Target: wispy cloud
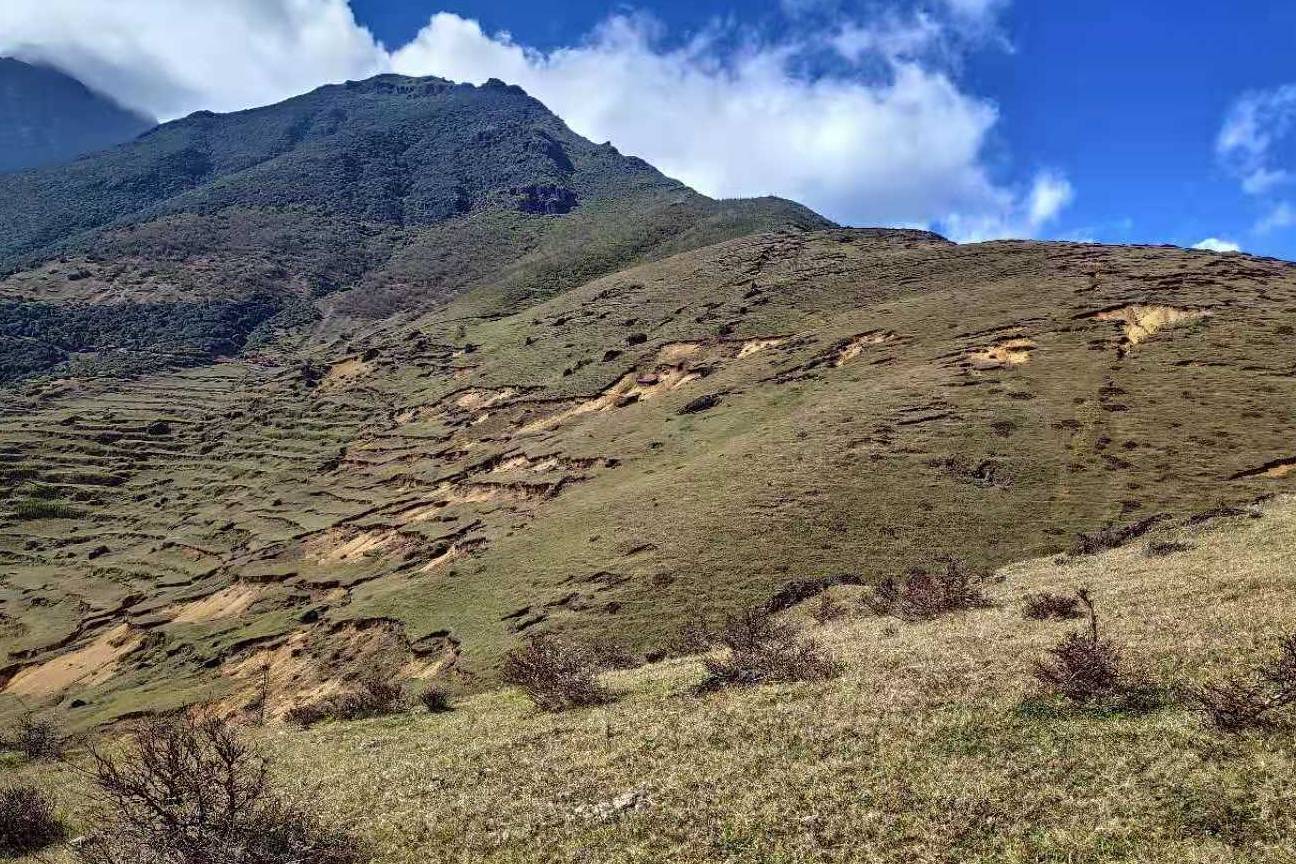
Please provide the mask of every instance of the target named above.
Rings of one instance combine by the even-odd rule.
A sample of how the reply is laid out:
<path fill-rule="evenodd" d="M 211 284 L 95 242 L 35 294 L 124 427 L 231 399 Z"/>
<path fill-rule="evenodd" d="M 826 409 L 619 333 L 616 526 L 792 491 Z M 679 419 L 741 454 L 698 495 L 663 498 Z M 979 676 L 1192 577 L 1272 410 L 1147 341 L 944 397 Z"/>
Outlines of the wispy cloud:
<path fill-rule="evenodd" d="M 1296 131 L 1296 83 L 1268 90 L 1249 92 L 1238 99 L 1227 114 L 1217 139 L 1216 150 L 1223 164 L 1237 177 L 1244 192 L 1265 201 L 1266 212 L 1256 223 L 1253 230 L 1260 235 L 1296 225 L 1296 209 L 1281 197 L 1296 178 L 1289 163 Z"/>

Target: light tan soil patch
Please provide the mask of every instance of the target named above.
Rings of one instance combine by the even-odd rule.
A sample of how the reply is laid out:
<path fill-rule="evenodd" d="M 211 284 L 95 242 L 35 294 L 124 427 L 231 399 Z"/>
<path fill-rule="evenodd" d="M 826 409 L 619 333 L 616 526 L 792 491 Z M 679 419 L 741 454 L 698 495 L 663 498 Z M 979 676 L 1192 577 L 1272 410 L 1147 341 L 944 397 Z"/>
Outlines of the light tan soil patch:
<path fill-rule="evenodd" d="M 259 586 L 235 584 L 204 598 L 182 605 L 173 619 L 173 623 L 201 623 L 236 617 L 244 612 L 263 596 L 263 591 Z"/>
<path fill-rule="evenodd" d="M 1132 304 L 1121 308 L 1097 312 L 1092 316 L 1095 320 L 1120 322 L 1124 324 L 1124 341 L 1127 346 L 1137 346 L 1159 331 L 1185 322 L 1197 320 L 1210 314 L 1205 310 L 1157 305 Z"/>
<path fill-rule="evenodd" d="M 657 359 L 659 363 L 668 364 L 677 364 L 694 356 L 704 348 L 703 344 L 699 342 L 682 342 L 678 343 L 672 343 L 662 346 L 659 350 Z"/>
<path fill-rule="evenodd" d="M 851 337 L 849 342 L 839 350 L 831 364 L 835 369 L 856 358 L 863 353 L 866 348 L 886 343 L 895 338 L 895 333 L 880 331 L 872 331 Z"/>
<path fill-rule="evenodd" d="M 370 369 L 369 364 L 357 357 L 352 357 L 334 364 L 329 370 L 324 380 L 325 385 L 335 387 L 342 386 L 351 381 L 368 373 Z"/>
<path fill-rule="evenodd" d="M 784 337 L 776 337 L 774 338 L 758 338 L 748 340 L 742 344 L 736 356 L 739 359 L 743 359 L 754 354 L 764 351 L 770 348 L 778 347 L 789 340 Z"/>
<path fill-rule="evenodd" d="M 1277 460 L 1254 469 L 1246 470 L 1234 475 L 1231 479 L 1252 479 L 1256 478 L 1271 479 L 1282 479 L 1296 474 L 1296 457 Z"/>
<path fill-rule="evenodd" d="M 335 695 L 346 690 L 348 676 L 377 672 L 397 680 L 424 680 L 434 676 L 454 660 L 453 652 L 419 656 L 414 654 L 400 626 L 393 622 L 365 623 L 316 628 L 291 634 L 282 644 L 274 647 L 254 649 L 224 664 L 220 674 L 239 683 L 241 691 L 225 700 L 226 707 L 241 708 L 265 691 L 267 716 L 280 719 L 290 708 Z"/>
<path fill-rule="evenodd" d="M 1027 338 L 1018 338 L 1008 340 L 986 348 L 975 349 L 969 352 L 968 359 L 975 366 L 982 368 L 990 368 L 1021 365 L 1030 361 L 1032 351 L 1037 348 L 1037 344 Z"/>
<path fill-rule="evenodd" d="M 140 645 L 142 636 L 127 624 L 123 623 L 102 634 L 86 646 L 22 670 L 15 675 L 1 692 L 9 695 L 44 698 L 56 695 L 75 685 L 94 685 L 108 680 L 115 674 L 117 662 L 128 655 Z"/>
<path fill-rule="evenodd" d="M 462 409 L 470 411 L 491 407 L 515 395 L 515 391 L 511 388 L 503 388 L 498 390 L 470 390 L 459 394 L 454 400 L 454 405 Z"/>
<path fill-rule="evenodd" d="M 307 540 L 305 550 L 307 555 L 321 564 L 352 562 L 371 555 L 392 553 L 412 545 L 415 541 L 397 531 L 384 529 L 370 529 L 362 530 L 342 528 L 333 528 L 325 531 Z"/>

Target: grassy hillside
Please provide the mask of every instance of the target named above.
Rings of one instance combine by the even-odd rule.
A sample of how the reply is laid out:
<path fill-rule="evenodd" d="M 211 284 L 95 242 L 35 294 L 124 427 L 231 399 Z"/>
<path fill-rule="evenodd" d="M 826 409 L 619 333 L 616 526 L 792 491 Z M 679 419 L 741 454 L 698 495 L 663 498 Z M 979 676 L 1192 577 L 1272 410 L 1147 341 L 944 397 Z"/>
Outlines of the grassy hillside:
<path fill-rule="evenodd" d="M 469 686 L 489 686 L 501 655 L 523 635 L 553 629 L 615 639 L 640 655 L 670 649 L 681 621 L 764 601 L 791 582 L 847 576 L 869 582 L 956 555 L 984 568 L 1067 549 L 1081 533 L 1194 512 L 1291 488 L 1296 271 L 1281 262 L 1178 250 L 1025 243 L 956 246 L 921 232 L 830 231 L 774 234 L 729 241 L 591 281 L 511 314 L 500 314 L 508 283 L 485 279 L 433 311 L 366 320 L 329 312 L 314 341 L 256 349 L 237 361 L 133 381 L 67 378 L 10 391 L 0 424 L 8 503 L 1 528 L 5 700 L 64 704 L 78 725 L 205 699 L 245 702 L 266 667 L 275 679 L 276 712 L 343 682 L 376 658 L 402 677 L 453 676 Z"/>
<path fill-rule="evenodd" d="M 846 664 L 842 678 L 824 683 L 768 686 L 698 697 L 690 691 L 703 675 L 698 658 L 686 657 L 604 676 L 616 699 L 605 707 L 544 716 L 513 690 L 460 699 L 455 712 L 323 725 L 306 732 L 278 726 L 257 734 L 275 756 L 278 781 L 311 801 L 332 824 L 352 827 L 374 846 L 377 862 L 679 861 L 684 862 L 1284 862 L 1296 855 L 1292 741 L 1289 730 L 1228 736 L 1206 727 L 1184 694 L 1194 686 L 1244 671 L 1272 654 L 1278 639 L 1296 627 L 1296 499 L 1286 496 L 1233 516 L 1169 524 L 1112 552 L 1021 561 L 999 571 L 989 592 L 994 605 L 914 624 L 859 613 L 819 626 L 800 607 L 788 614 Z M 1023 597 L 1041 590 L 1070 591 L 1082 584 L 1093 590 L 1104 634 L 1125 652 L 1127 663 L 1166 694 L 1162 703 L 1141 711 L 1076 708 L 1041 691 L 1031 666 L 1076 623 L 1023 619 Z M 84 778 L 75 772 L 47 768 L 28 773 L 55 795 L 74 824 L 83 815 Z M 841 602 L 854 608 L 857 589 L 836 589 Z"/>

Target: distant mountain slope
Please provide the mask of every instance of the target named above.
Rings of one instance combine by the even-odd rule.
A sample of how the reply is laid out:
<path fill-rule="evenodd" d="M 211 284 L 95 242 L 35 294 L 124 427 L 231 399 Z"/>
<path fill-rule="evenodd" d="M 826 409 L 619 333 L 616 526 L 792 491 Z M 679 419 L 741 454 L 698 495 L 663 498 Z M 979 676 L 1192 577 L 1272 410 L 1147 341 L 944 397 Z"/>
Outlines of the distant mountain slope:
<path fill-rule="evenodd" d="M 90 90 L 77 80 L 59 71 L 9 58 L 0 58 L 0 173 L 16 172 L 60 163 L 130 140 L 156 124 L 151 119 L 129 110 Z"/>
<path fill-rule="evenodd" d="M 303 332 L 316 320 L 374 319 L 435 306 L 469 289 L 480 289 L 479 314 L 501 314 L 625 267 L 751 233 L 788 228 L 822 228 L 832 224 L 802 206 L 775 198 L 715 202 L 611 146 L 587 142 L 520 89 L 494 81 L 480 87 L 389 75 L 318 90 L 273 106 L 227 115 L 201 113 L 158 127 L 128 145 L 46 170 L 0 176 L 0 266 L 11 278 L 0 280 L 0 383 L 92 360 L 80 370 L 125 372 L 207 362 L 219 353 L 234 353 L 272 333 Z M 227 319 L 240 324 L 223 340 L 210 324 Z M 68 303 L 77 327 L 64 327 Z"/>
<path fill-rule="evenodd" d="M 493 81 L 481 87 L 389 75 L 324 88 L 273 106 L 223 116 L 204 112 L 159 127 L 129 146 L 71 166 L 0 179 L 0 261 L 56 246 L 83 232 L 115 224 L 136 224 L 169 214 L 211 214 L 232 208 L 268 211 L 300 210 L 303 221 L 343 219 L 373 226 L 373 230 L 426 226 L 491 209 L 534 215 L 562 215 L 609 199 L 668 194 L 684 200 L 700 196 L 641 161 L 584 140 L 521 89 Z M 787 217 L 821 227 L 826 221 L 789 202 Z"/>

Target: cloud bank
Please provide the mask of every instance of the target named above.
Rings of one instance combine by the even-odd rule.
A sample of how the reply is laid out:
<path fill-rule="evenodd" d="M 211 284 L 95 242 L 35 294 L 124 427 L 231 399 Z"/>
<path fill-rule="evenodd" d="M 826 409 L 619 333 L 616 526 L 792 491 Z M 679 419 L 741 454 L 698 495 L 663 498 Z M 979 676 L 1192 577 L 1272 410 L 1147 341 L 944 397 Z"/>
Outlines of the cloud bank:
<path fill-rule="evenodd" d="M 962 89 L 950 61 L 977 34 L 989 32 L 1003 0 L 945 0 L 930 12 L 890 12 L 863 23 L 830 13 L 771 42 L 718 25 L 679 45 L 664 45 L 659 23 L 643 16 L 613 15 L 580 43 L 542 54 L 516 42 L 506 33 L 487 33 L 475 22 L 450 13 L 436 13 L 412 41 L 391 51 L 358 24 L 346 0 L 214 0 L 184 5 L 182 15 L 169 0 L 6 0 L 0 7 L 0 52 L 55 65 L 134 108 L 169 119 L 201 108 L 223 112 L 273 102 L 323 84 L 390 71 L 480 83 L 493 76 L 520 85 L 562 117 L 575 131 L 597 141 L 607 140 L 707 194 L 724 197 L 776 194 L 797 200 L 845 224 L 931 225 L 960 239 L 1039 235 L 1048 230 L 1074 195 L 1067 179 L 1046 171 L 1018 187 L 994 180 L 984 157 L 998 119 L 997 106 Z M 830 55 L 833 61 L 816 75 L 804 69 Z"/>

